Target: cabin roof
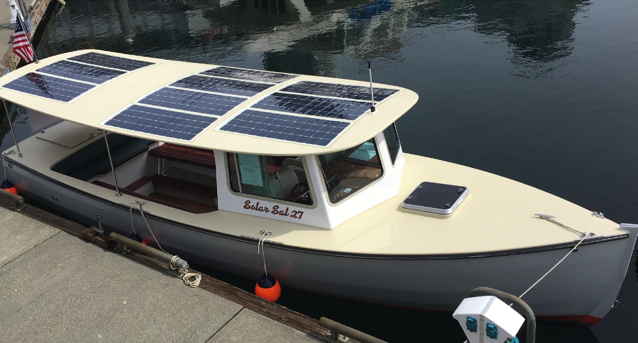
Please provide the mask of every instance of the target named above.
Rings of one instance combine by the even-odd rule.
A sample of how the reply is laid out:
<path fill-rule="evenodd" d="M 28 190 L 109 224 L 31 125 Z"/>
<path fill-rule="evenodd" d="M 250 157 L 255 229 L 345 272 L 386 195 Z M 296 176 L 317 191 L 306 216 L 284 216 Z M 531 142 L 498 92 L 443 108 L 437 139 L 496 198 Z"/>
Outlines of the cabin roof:
<path fill-rule="evenodd" d="M 373 83 L 376 111 L 372 112 L 368 82 L 315 76 L 280 73 L 160 59 L 96 50 L 79 50 L 50 57 L 22 67 L 5 75 L 0 78 L 0 97 L 17 104 L 61 119 L 121 134 L 199 148 L 267 155 L 298 155 L 321 154 L 348 149 L 368 140 L 405 114 L 419 99 L 414 91 L 395 86 Z"/>

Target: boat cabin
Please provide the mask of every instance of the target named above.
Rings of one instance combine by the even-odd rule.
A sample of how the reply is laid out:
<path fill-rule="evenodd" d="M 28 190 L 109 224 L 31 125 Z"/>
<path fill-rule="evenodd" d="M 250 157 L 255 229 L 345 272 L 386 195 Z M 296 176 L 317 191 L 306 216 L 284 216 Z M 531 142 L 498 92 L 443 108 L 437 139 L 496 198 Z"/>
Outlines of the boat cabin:
<path fill-rule="evenodd" d="M 68 122 L 48 128 L 37 137 L 58 144 L 79 137 L 49 168 L 53 172 L 137 198 L 194 214 L 227 211 L 329 229 L 397 194 L 404 162 L 395 122 L 419 99 L 415 93 L 403 88 L 366 82 L 260 71 L 157 59 L 91 50 L 85 50 L 54 56 L 22 68 L 0 90 L 2 98 L 62 119 Z"/>
<path fill-rule="evenodd" d="M 223 210 L 326 228 L 331 228 L 397 193 L 403 164 L 400 144 L 395 126 L 391 125 L 376 136 L 352 148 L 327 154 L 298 156 L 250 154 L 201 149 L 154 141 L 112 133 L 107 135 L 108 147 L 102 136 L 83 146 L 51 167 L 53 171 L 139 198 L 197 214 Z M 113 162 L 114 170 L 110 168 L 109 153 Z"/>

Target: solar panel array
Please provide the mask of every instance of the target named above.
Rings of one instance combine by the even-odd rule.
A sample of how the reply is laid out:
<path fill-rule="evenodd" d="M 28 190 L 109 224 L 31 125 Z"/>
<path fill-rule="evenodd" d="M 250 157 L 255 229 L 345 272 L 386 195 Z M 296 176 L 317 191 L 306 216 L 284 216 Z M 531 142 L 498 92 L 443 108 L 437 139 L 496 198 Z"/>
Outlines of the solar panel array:
<path fill-rule="evenodd" d="M 275 83 L 279 83 L 296 77 L 296 75 L 272 72 L 242 69 L 229 67 L 216 67 L 218 68 L 211 69 L 204 72 L 202 74 L 213 76 L 219 76 L 252 81 Z"/>
<path fill-rule="evenodd" d="M 4 87 L 30 94 L 52 99 L 66 102 L 71 100 L 94 87 L 85 83 L 71 81 L 64 79 L 31 72 L 4 85 Z"/>
<path fill-rule="evenodd" d="M 327 96 L 350 99 L 363 100 L 371 100 L 370 87 L 326 83 L 320 82 L 302 81 L 287 87 L 282 90 L 284 91 L 305 94 Z M 398 90 L 383 88 L 373 88 L 374 98 L 375 102 L 381 101 L 396 92 Z"/>
<path fill-rule="evenodd" d="M 354 121 L 371 108 L 371 96 L 369 87 L 307 81 L 300 81 L 264 98 L 226 123 L 220 130 L 256 136 L 315 145 L 327 146 Z M 373 88 L 375 102 L 381 102 L 399 90 L 383 88 Z M 224 72 L 226 76 L 232 74 Z M 207 72 L 219 70 L 219 68 Z"/>
<path fill-rule="evenodd" d="M 354 101 L 343 99 L 337 99 L 282 93 L 278 92 L 268 96 L 253 106 L 257 108 L 303 114 L 324 117 L 343 119 L 354 120 L 370 109 L 370 104 L 366 102 Z"/>
<path fill-rule="evenodd" d="M 217 119 L 213 117 L 195 115 L 138 105 L 132 105 L 108 121 L 106 125 L 168 137 L 187 140 L 194 138 L 197 134 L 214 122 Z"/>
<path fill-rule="evenodd" d="M 175 82 L 172 86 L 214 92 L 243 96 L 252 96 L 272 86 L 269 84 L 257 83 L 212 77 L 205 76 L 193 75 Z"/>
<path fill-rule="evenodd" d="M 172 138 L 190 140 L 207 128 L 220 116 L 224 115 L 249 98 L 280 83 L 292 80 L 297 75 L 226 67 L 218 67 L 181 79 L 148 95 L 107 121 L 105 125 Z M 256 136 L 322 146 L 328 145 L 355 120 L 370 109 L 370 91 L 368 87 L 306 81 L 301 81 L 288 86 L 262 99 L 227 122 L 220 130 Z M 47 98 L 63 101 L 70 101 L 99 84 L 154 63 L 99 53 L 90 52 L 48 65 L 8 83 L 4 87 Z M 374 88 L 375 102 L 381 102 L 398 91 L 394 89 Z"/>
<path fill-rule="evenodd" d="M 85 54 L 79 55 L 69 58 L 70 60 L 77 61 L 89 64 L 112 68 L 123 70 L 130 71 L 154 64 L 149 62 L 114 56 L 105 54 L 91 52 Z"/>
<path fill-rule="evenodd" d="M 279 82 L 296 76 L 287 74 L 264 72 L 225 67 L 220 67 L 203 72 L 198 75 L 192 75 L 179 80 L 166 87 L 160 89 L 140 100 L 139 104 L 151 105 L 163 108 L 145 107 L 170 112 L 174 118 L 180 115 L 186 119 L 195 114 L 172 111 L 174 110 L 194 112 L 208 115 L 223 116 L 248 98 L 273 86 L 275 82 Z M 190 135 L 172 135 L 161 126 L 135 125 L 136 121 L 140 123 L 147 123 L 143 116 L 148 116 L 156 120 L 156 114 L 148 111 L 137 111 L 135 116 L 130 116 L 126 110 L 118 115 L 113 119 L 121 117 L 125 119 L 126 124 L 118 126 L 124 128 L 141 132 L 183 139 L 191 139 L 198 133 L 208 127 L 208 125 L 190 128 L 194 130 L 200 130 Z M 110 120 L 105 125 L 112 125 L 121 122 Z"/>
<path fill-rule="evenodd" d="M 81 64 L 64 60 L 49 65 L 45 67 L 38 69 L 38 71 L 49 74 L 56 75 L 72 79 L 94 83 L 102 83 L 113 78 L 121 75 L 125 73 L 124 71 L 102 68 L 85 64 Z"/>
<path fill-rule="evenodd" d="M 66 102 L 70 101 L 99 84 L 106 82 L 129 71 L 153 64 L 153 63 L 92 52 L 71 57 L 68 59 L 59 61 L 38 69 L 34 72 L 29 73 L 2 86 L 29 94 Z"/>
<path fill-rule="evenodd" d="M 255 136 L 279 139 L 289 141 L 325 146 L 329 144 L 334 138 L 346 128 L 350 124 L 345 122 L 304 117 L 252 110 L 246 110 L 235 117 L 222 128 L 222 130 L 246 134 Z"/>
<path fill-rule="evenodd" d="M 223 115 L 245 100 L 244 98 L 235 97 L 231 97 L 208 93 L 183 90 L 179 89 L 166 87 L 159 90 L 139 101 L 141 103 L 164 107 L 174 109 L 184 110 L 206 114 L 217 115 Z"/>

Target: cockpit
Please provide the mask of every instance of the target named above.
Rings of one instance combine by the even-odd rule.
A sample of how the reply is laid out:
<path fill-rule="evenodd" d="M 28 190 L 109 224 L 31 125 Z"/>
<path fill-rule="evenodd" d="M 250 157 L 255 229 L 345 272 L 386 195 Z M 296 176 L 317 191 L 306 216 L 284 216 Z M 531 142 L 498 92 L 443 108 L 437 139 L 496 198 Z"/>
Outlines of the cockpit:
<path fill-rule="evenodd" d="M 391 194 L 396 182 L 382 182 L 397 173 L 397 163 L 401 148 L 395 126 L 391 125 L 383 132 L 357 146 L 341 151 L 319 155 L 292 156 L 260 155 L 208 150 L 152 141 L 111 133 L 86 145 L 54 165 L 52 170 L 114 191 L 175 208 L 194 214 L 200 214 L 223 210 L 305 223 L 313 226 L 332 227 L 339 221 L 338 217 L 348 217 L 344 209 L 353 215 L 377 203 Z"/>

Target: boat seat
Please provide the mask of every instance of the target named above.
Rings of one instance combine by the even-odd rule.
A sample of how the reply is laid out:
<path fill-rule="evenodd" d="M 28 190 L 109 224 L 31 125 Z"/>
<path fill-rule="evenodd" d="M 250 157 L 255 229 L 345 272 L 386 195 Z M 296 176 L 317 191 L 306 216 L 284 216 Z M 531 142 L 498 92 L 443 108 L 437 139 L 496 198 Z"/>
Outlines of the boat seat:
<path fill-rule="evenodd" d="M 149 151 L 149 155 L 154 157 L 185 162 L 214 169 L 215 167 L 215 160 L 213 151 L 165 143 Z"/>
<path fill-rule="evenodd" d="M 111 171 L 106 149 L 106 145 L 103 139 L 98 139 L 54 165 L 52 170 L 72 177 L 87 181 L 97 175 L 104 174 Z M 134 157 L 146 151 L 153 142 L 147 140 L 121 135 L 113 134 L 109 134 L 108 139 L 114 166 L 116 167 L 128 161 Z"/>
<path fill-rule="evenodd" d="M 217 210 L 217 196 L 215 188 L 161 175 L 146 176 L 121 189 L 122 193 L 137 197 L 146 200 L 158 203 L 193 213 L 202 213 L 211 212 Z M 92 183 L 111 189 L 115 189 L 114 185 L 101 181 L 97 180 Z M 150 183 L 152 184 L 152 191 L 148 194 L 143 194 L 139 190 Z"/>

